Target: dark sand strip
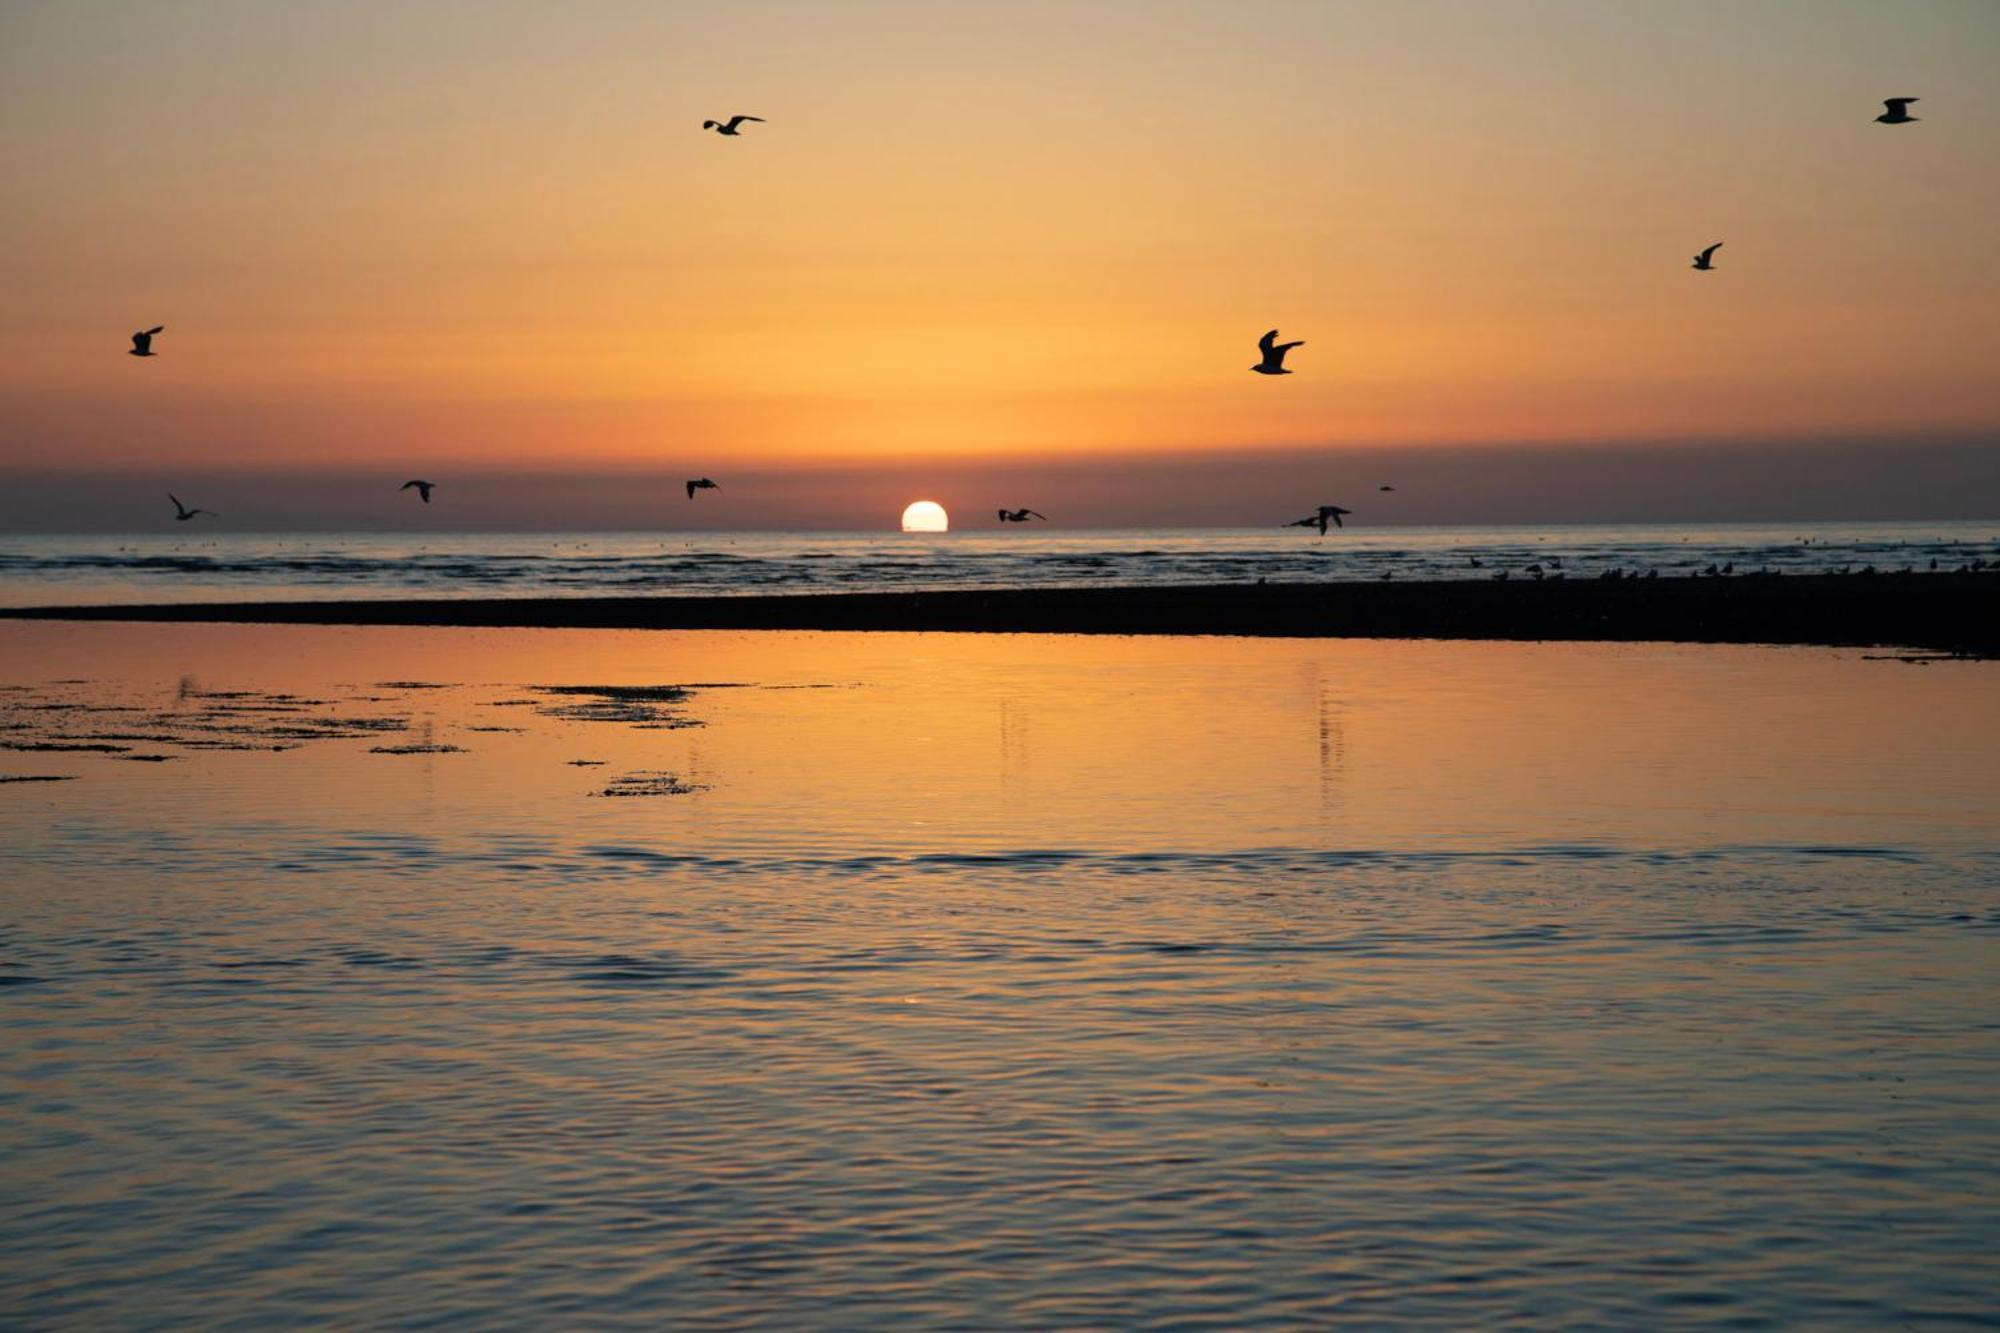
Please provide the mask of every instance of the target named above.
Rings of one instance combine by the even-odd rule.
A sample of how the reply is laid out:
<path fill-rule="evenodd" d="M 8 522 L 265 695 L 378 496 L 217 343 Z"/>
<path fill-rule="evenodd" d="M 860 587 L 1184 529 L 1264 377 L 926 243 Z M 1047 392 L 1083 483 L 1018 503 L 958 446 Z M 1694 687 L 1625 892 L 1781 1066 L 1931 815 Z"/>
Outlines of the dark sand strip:
<path fill-rule="evenodd" d="M 3 617 L 90 620 L 490 627 L 926 631 L 1683 642 L 1892 646 L 1984 655 L 2000 652 L 2000 573 L 1940 573 L 1602 580 L 1288 584 L 804 594 L 724 597 L 623 597 L 360 600 L 0 609 Z"/>

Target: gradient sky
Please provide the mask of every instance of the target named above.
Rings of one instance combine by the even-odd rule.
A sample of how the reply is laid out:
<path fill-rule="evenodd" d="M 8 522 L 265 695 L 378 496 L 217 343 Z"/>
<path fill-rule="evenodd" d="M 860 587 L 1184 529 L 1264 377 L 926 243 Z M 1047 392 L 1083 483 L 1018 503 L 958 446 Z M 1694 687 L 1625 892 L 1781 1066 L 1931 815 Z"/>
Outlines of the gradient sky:
<path fill-rule="evenodd" d="M 160 483 L 187 477 L 240 527 L 374 526 L 372 487 L 423 474 L 464 496 L 454 526 L 596 526 L 681 525 L 890 527 L 908 498 L 1059 508 L 1073 486 L 1091 523 L 1262 522 L 1264 504 L 1350 497 L 1406 475 L 1437 479 L 1399 518 L 1442 521 L 1679 517 L 1737 479 L 1757 481 L 1722 517 L 1995 517 L 2000 493 L 2000 3 L 1855 0 L 1092 3 L 709 0 L 698 3 L 0 3 L 0 527 L 16 530 L 152 523 Z M 1307 341 L 1284 380 L 1246 373 L 1270 325 Z M 723 479 L 731 503 L 672 508 L 682 476 Z M 1871 124 L 1888 95 L 1921 95 L 1914 126 Z M 154 361 L 122 355 L 131 329 L 166 324 Z M 706 116 L 765 115 L 734 141 L 701 132 Z M 1692 274 L 1688 257 L 1720 239 L 1716 273 Z"/>

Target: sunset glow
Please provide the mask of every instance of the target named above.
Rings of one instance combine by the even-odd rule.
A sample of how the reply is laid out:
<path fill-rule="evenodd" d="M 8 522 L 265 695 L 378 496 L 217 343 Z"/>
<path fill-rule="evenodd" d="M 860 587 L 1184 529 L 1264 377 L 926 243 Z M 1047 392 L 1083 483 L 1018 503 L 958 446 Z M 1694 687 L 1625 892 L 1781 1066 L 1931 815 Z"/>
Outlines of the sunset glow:
<path fill-rule="evenodd" d="M 16 1206 L 0 1223 L 0 1322 L 10 1327 L 931 1329 L 1917 1327 L 1990 1321 L 2000 1134 L 2000 895 L 2000 0 L 444 0 L 0 0 L 0 997 L 0 1151 Z"/>
<path fill-rule="evenodd" d="M 223 5 L 11 6 L 0 19 L 0 120 L 36 131 L 0 137 L 13 206 L 0 219 L 9 314 L 0 335 L 6 475 L 129 475 L 160 466 L 347 475 L 419 460 L 430 472 L 603 475 L 597 498 L 630 491 L 617 477 L 707 467 L 721 448 L 740 470 L 850 469 L 862 481 L 823 505 L 770 496 L 731 519 L 871 526 L 912 461 L 989 469 L 1057 460 L 1127 468 L 1135 479 L 1096 522 L 1186 521 L 1202 487 L 1148 470 L 1159 459 L 1473 447 L 1554 452 L 1615 444 L 1667 458 L 1688 441 L 1913 439 L 1996 427 L 2000 104 L 1991 91 L 2000 7 L 1964 4 L 1937 23 L 1861 0 L 1696 10 L 1561 0 L 1527 6 L 1023 4 L 932 9 L 896 3 L 563 7 L 504 1 L 481 8 L 477 42 L 454 10 L 374 4 L 258 7 L 248 22 Z M 1283 380 L 1247 374 L 1258 334 L 1275 324 L 1303 342 Z M 1920 125 L 1875 125 L 1881 96 L 1921 84 Z M 728 139 L 700 130 L 704 116 L 738 105 L 767 119 Z M 152 360 L 122 354 L 130 330 L 166 325 Z M 596 512 L 580 498 L 541 520 L 559 528 Z M 1690 274 L 1689 255 L 1723 239 L 1714 273 Z M 52 503 L 9 484 L 24 515 Z"/>

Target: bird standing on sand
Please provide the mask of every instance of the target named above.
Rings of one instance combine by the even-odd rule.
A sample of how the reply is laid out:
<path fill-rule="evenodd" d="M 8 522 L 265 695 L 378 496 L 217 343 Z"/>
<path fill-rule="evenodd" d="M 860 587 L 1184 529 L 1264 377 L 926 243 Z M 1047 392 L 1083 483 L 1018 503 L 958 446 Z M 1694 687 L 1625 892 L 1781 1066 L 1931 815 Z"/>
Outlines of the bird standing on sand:
<path fill-rule="evenodd" d="M 1276 342 L 1279 330 L 1271 329 L 1259 339 L 1258 346 L 1262 356 L 1260 363 L 1249 368 L 1254 372 L 1267 375 L 1280 375 L 1294 373 L 1283 366 L 1285 356 L 1292 349 L 1303 344 L 1303 340 L 1280 344 Z"/>
<path fill-rule="evenodd" d="M 705 120 L 702 127 L 706 130 L 712 130 L 721 135 L 735 137 L 740 134 L 740 126 L 746 122 L 764 123 L 764 118 L 745 115 L 735 115 L 726 122 L 711 120 Z"/>
<path fill-rule="evenodd" d="M 1692 268 L 1698 271 L 1712 271 L 1714 266 L 1712 260 L 1713 253 L 1721 247 L 1722 243 L 1718 242 L 1706 248 L 1693 258 Z"/>
<path fill-rule="evenodd" d="M 1875 118 L 1875 122 L 1893 125 L 1911 123 L 1921 119 L 1908 114 L 1907 106 L 1921 99 L 1915 97 L 1898 97 L 1884 100 L 1885 113 Z"/>
<path fill-rule="evenodd" d="M 190 508 L 184 505 L 176 497 L 169 493 L 169 497 L 176 509 L 176 521 L 186 522 L 200 515 L 219 517 L 215 512 L 199 508 Z"/>
<path fill-rule="evenodd" d="M 1352 514 L 1350 510 L 1334 505 L 1323 505 L 1318 507 L 1315 515 L 1288 523 L 1282 526 L 1316 527 L 1321 536 L 1325 536 L 1329 521 L 1336 527 L 1344 527 L 1341 520 L 1343 515 Z"/>
<path fill-rule="evenodd" d="M 148 357 L 156 355 L 150 348 L 154 336 L 164 331 L 164 326 L 156 326 L 150 329 L 132 334 L 131 339 L 133 345 L 128 354 L 137 357 Z"/>
<path fill-rule="evenodd" d="M 413 488 L 418 491 L 421 501 L 426 505 L 430 503 L 432 490 L 434 489 L 435 483 L 425 480 L 417 480 L 413 479 L 404 483 L 398 490 L 409 490 Z"/>
<path fill-rule="evenodd" d="M 688 499 L 692 500 L 697 490 L 712 489 L 719 489 L 719 484 L 711 479 L 705 477 L 697 479 L 689 479 L 685 484 Z"/>
<path fill-rule="evenodd" d="M 1031 518 L 1046 520 L 1046 516 L 1027 508 L 1012 510 L 1001 509 L 997 511 L 999 522 L 1025 522 Z"/>

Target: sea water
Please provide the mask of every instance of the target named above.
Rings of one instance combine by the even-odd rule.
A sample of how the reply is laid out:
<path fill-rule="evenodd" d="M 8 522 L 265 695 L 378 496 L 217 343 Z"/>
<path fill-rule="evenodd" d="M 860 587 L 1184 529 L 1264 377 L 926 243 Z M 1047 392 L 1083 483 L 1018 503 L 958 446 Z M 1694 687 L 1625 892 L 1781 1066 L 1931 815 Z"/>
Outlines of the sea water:
<path fill-rule="evenodd" d="M 1930 1328 L 1990 1326 L 2000 1292 L 2000 696 L 1991 665 L 1818 649 L 1179 639 L 0 624 L 0 1321 L 12 1327 L 1220 1327 L 1326 1324 Z"/>
<path fill-rule="evenodd" d="M 1031 523 L 938 535 L 829 533 L 639 533 L 310 535 L 238 534 L 210 526 L 124 536 L 0 536 L 0 606 L 343 597 L 718 595 L 962 588 L 1443 579 L 1624 574 L 1684 577 L 1723 567 L 1780 574 L 1947 569 L 2000 560 L 2000 523 L 1913 524 L 1657 525 L 1474 528 L 1352 527 L 1320 535 L 1310 529 L 1073 531 Z"/>

